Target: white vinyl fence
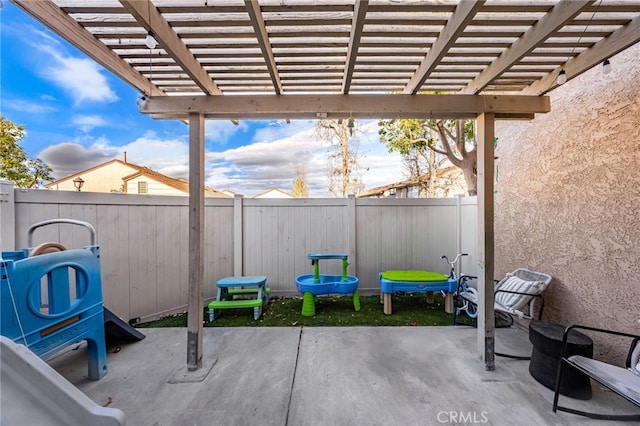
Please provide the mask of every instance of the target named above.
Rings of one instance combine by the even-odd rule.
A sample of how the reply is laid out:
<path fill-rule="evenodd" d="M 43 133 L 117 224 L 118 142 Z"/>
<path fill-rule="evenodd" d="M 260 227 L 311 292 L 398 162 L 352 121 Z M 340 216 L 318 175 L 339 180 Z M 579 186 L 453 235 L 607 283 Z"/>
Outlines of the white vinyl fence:
<path fill-rule="evenodd" d="M 215 282 L 222 277 L 236 275 L 265 275 L 273 295 L 296 295 L 295 276 L 313 272 L 307 253 L 348 253 L 350 265 L 347 273 L 359 277 L 361 294 L 378 294 L 378 273 L 387 269 L 424 269 L 447 273 L 449 268 L 440 255 L 454 256 L 459 252 L 470 253 L 461 263 L 461 272 L 477 274 L 476 198 L 406 199 L 246 199 L 238 196 L 234 199 L 206 198 L 205 203 L 205 297 L 207 301 L 215 297 Z M 45 220 L 64 218 L 86 221 L 94 225 L 101 250 L 104 304 L 124 319 L 139 317 L 145 320 L 186 309 L 188 294 L 188 197 L 14 189 L 10 183 L 0 183 L 0 247 L 4 252 L 27 247 L 27 231 L 32 224 Z M 46 241 L 58 242 L 68 248 L 78 248 L 89 244 L 89 234 L 85 228 L 65 224 L 40 227 L 34 232 L 33 246 Z M 341 263 L 337 261 L 321 261 L 321 273 L 339 274 Z"/>

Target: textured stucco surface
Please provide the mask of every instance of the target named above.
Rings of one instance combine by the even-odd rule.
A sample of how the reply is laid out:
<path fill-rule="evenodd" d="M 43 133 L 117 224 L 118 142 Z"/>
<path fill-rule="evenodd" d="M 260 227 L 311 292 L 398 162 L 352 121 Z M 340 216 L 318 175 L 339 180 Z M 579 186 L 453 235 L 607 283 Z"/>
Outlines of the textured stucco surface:
<path fill-rule="evenodd" d="M 545 319 L 563 324 L 578 323 L 640 333 L 640 264 L 640 45 L 636 45 L 612 58 L 613 71 L 605 77 L 598 66 L 551 92 L 551 113 L 539 115 L 530 122 L 498 122 L 496 126 L 498 166 L 495 225 L 496 275 L 500 276 L 518 267 L 526 267 L 551 274 L 555 278 L 546 293 Z M 596 339 L 595 357 L 611 360 L 623 352 L 623 344 L 607 339 Z"/>

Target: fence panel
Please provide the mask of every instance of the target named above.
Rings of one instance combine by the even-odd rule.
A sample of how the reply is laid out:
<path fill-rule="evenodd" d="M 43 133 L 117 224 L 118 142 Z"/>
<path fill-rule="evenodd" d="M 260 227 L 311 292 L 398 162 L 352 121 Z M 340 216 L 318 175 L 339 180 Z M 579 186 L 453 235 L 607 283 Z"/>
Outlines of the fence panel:
<path fill-rule="evenodd" d="M 460 250 L 471 255 L 462 261 L 462 272 L 477 273 L 476 198 L 454 199 L 243 199 L 239 200 L 206 198 L 205 203 L 205 301 L 215 297 L 215 281 L 238 271 L 245 275 L 266 275 L 273 295 L 297 295 L 294 277 L 314 271 L 306 254 L 316 252 L 350 254 L 349 274 L 359 276 L 361 294 L 378 293 L 378 273 L 387 269 L 425 269 L 447 273 L 447 266 L 440 258 L 442 254 L 453 256 Z M 182 197 L 52 191 L 13 191 L 15 201 L 2 203 L 3 228 L 13 219 L 15 247 L 8 247 L 3 243 L 3 251 L 27 246 L 27 230 L 33 223 L 56 218 L 69 218 L 87 221 L 94 225 L 101 250 L 104 301 L 107 307 L 125 319 L 140 317 L 145 320 L 186 309 L 188 298 L 188 197 Z M 71 225 L 56 225 L 37 230 L 34 242 L 55 241 L 69 247 L 80 247 L 88 244 L 86 229 Z M 326 261 L 321 266 L 321 273 L 340 274 L 340 262 Z M 240 241 L 233 241 L 236 234 L 241 236 Z M 6 210 L 13 209 L 14 219 Z"/>
<path fill-rule="evenodd" d="M 347 199 L 249 199 L 244 202 L 243 210 L 244 232 L 244 274 L 249 275 L 265 275 L 273 292 L 295 293 L 295 276 L 313 272 L 306 254 L 315 252 L 336 253 L 349 253 L 347 226 Z M 337 274 L 341 272 L 340 265 L 336 262 L 330 263 L 321 265 L 324 273 Z"/>
<path fill-rule="evenodd" d="M 479 276 L 482 271 L 479 264 L 478 255 L 478 238 L 477 231 L 478 227 L 477 204 L 477 197 L 461 198 L 459 230 L 461 234 L 460 248 L 462 252 L 469 253 L 469 256 L 464 258 L 460 265 L 460 273 L 475 276 Z"/>
<path fill-rule="evenodd" d="M 443 253 L 449 256 L 456 255 L 456 208 L 455 199 L 361 199 L 357 200 L 357 237 L 358 265 L 357 272 L 360 279 L 360 286 L 363 291 L 378 291 L 378 273 L 388 269 L 405 269 L 430 270 L 444 273 L 448 272 L 447 264 L 440 258 Z"/>

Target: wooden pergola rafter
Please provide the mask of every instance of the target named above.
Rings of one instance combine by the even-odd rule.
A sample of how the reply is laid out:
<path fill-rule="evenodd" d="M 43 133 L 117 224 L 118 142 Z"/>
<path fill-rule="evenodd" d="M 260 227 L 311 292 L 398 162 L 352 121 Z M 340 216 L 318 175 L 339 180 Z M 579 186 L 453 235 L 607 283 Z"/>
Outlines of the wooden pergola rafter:
<path fill-rule="evenodd" d="M 593 50 L 591 57 L 608 57 L 638 41 L 637 32 L 627 30 L 632 21 L 640 15 L 640 3 L 636 0 L 564 0 L 553 3 L 542 1 L 519 2 L 451 1 L 442 2 L 350 1 L 331 1 L 280 3 L 268 0 L 215 0 L 197 5 L 184 5 L 174 0 L 123 0 L 120 7 L 98 0 L 79 3 L 74 0 L 13 0 L 22 8 L 142 92 L 152 96 L 180 93 L 192 95 L 295 94 L 405 93 L 440 92 L 472 94 L 543 94 L 555 87 L 554 77 L 577 56 Z M 192 84 L 172 84 L 163 80 L 160 91 L 155 83 L 167 67 L 180 67 Z M 300 86 L 294 76 L 303 73 L 321 82 L 325 73 L 340 72 L 341 78 L 323 84 Z M 143 42 L 149 29 L 157 36 L 159 47 L 150 51 Z M 615 37 L 621 47 L 613 50 L 601 42 Z M 465 74 L 464 64 L 477 63 L 479 68 Z M 527 69 L 534 69 L 544 65 L 537 76 L 526 75 Z M 597 62 L 578 64 L 586 70 Z M 569 80 L 580 72 L 566 72 Z M 445 86 L 440 82 L 447 77 L 451 80 Z"/>

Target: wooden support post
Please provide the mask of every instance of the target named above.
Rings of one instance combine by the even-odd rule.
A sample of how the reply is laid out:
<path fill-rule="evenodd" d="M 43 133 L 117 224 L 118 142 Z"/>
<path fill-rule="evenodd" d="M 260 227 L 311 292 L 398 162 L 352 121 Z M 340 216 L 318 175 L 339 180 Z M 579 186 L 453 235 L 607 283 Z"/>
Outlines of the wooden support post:
<path fill-rule="evenodd" d="M 477 176 L 478 190 L 477 194 L 479 251 L 478 260 L 481 272 L 478 278 L 478 314 L 477 319 L 478 341 L 478 350 L 486 370 L 491 371 L 495 369 L 494 334 L 494 287 L 493 283 L 494 271 L 494 171 L 494 126 L 495 118 L 493 113 L 483 113 L 478 116 L 476 135 L 478 152 L 477 157 Z"/>
<path fill-rule="evenodd" d="M 202 114 L 192 113 L 189 116 L 189 222 L 189 285 L 188 306 L 187 367 L 189 371 L 196 370 L 202 366 L 203 344 L 204 272 L 204 118 Z"/>

